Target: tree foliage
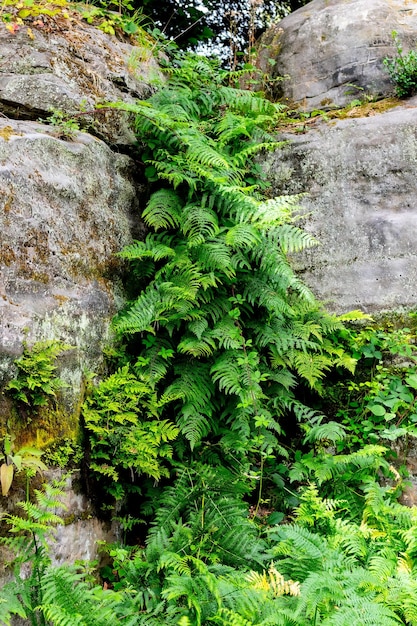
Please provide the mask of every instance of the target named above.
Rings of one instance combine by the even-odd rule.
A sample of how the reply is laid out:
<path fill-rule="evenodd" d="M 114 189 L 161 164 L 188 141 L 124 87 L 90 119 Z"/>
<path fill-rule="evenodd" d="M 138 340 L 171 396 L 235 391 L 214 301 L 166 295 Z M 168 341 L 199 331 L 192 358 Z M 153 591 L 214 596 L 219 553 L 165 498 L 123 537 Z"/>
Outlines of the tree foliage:
<path fill-rule="evenodd" d="M 285 0 L 278 2 L 271 0 L 247 0 L 243 3 L 239 0 L 229 0 L 222 2 L 215 0 L 166 0 L 159 2 L 152 0 L 132 0 L 123 4 L 132 11 L 139 10 L 151 19 L 158 33 L 162 33 L 169 39 L 173 39 L 181 49 L 195 48 L 203 43 L 211 53 L 230 63 L 237 52 L 240 59 L 261 33 L 273 22 L 304 5 L 307 0 Z M 110 4 L 108 0 L 102 0 L 99 4 L 112 5 L 117 11 L 121 5 L 116 0 Z"/>

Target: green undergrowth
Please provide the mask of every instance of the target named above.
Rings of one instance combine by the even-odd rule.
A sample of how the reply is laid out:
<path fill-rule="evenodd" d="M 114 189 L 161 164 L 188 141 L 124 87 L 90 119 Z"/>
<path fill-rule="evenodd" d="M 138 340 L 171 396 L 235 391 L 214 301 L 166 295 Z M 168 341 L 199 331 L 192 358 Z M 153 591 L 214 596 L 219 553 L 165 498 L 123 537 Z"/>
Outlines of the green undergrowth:
<path fill-rule="evenodd" d="M 274 197 L 260 166 L 264 153 L 281 148 L 273 133 L 286 119 L 282 107 L 237 86 L 243 74 L 223 72 L 216 63 L 198 56 L 178 54 L 164 68 L 166 80 L 147 101 L 111 105 L 131 113 L 148 184 L 149 200 L 142 214 L 147 234 L 120 252 L 128 267 L 126 288 L 129 300 L 112 322 L 119 344 L 112 354 L 107 378 L 88 376 L 82 412 L 84 476 L 99 512 L 121 526 L 123 543 L 102 546 L 106 564 L 100 571 L 89 564 L 53 566 L 49 551 L 55 526 L 60 523 L 60 488 L 49 485 L 21 504 L 22 515 L 7 514 L 2 517 L 10 532 L 3 539 L 15 566 L 14 577 L 3 589 L 0 598 L 0 622 L 8 626 L 14 613 L 39 626 L 114 625 L 143 626 L 349 626 L 356 624 L 371 626 L 417 625 L 416 510 L 397 503 L 404 485 L 403 471 L 386 445 L 404 434 L 415 437 L 414 393 L 417 387 L 414 316 L 392 328 L 357 311 L 339 318 L 326 312 L 293 270 L 287 257 L 317 243 L 298 225 L 299 197 Z M 73 450 L 64 443 L 49 460 L 57 463 Z"/>
<path fill-rule="evenodd" d="M 354 376 L 336 375 L 333 382 L 327 385 L 324 397 L 327 413 L 333 414 L 336 420 L 343 424 L 349 434 L 347 445 L 351 447 L 371 443 L 389 443 L 403 437 L 414 438 L 417 434 L 417 409 L 416 405 L 417 367 L 416 323 L 414 314 L 409 314 L 398 321 L 382 320 L 376 324 L 363 326 L 359 328 L 345 328 L 339 335 L 339 340 L 357 361 Z"/>
<path fill-rule="evenodd" d="M 416 93 L 417 89 L 417 51 L 413 49 L 406 53 L 403 51 L 403 47 L 399 39 L 397 31 L 393 31 L 392 35 L 396 49 L 396 56 L 392 58 L 384 58 L 384 65 L 388 72 L 395 86 L 396 95 L 400 98 L 410 97 Z"/>

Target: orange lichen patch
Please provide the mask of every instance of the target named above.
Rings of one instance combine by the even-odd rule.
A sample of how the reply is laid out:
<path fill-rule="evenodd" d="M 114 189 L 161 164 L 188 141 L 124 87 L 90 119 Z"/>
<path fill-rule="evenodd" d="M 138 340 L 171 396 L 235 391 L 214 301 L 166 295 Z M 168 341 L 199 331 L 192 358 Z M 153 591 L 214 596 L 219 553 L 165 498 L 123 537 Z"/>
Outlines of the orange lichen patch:
<path fill-rule="evenodd" d="M 13 135 L 17 136 L 16 135 L 20 136 L 23 134 L 15 131 L 11 126 L 7 125 L 0 129 L 0 138 L 4 139 L 7 143 Z"/>
<path fill-rule="evenodd" d="M 5 245 L 0 249 L 0 263 L 6 266 L 9 266 L 16 262 L 16 256 L 15 252 L 10 246 L 6 245 Z"/>
<path fill-rule="evenodd" d="M 3 209 L 4 213 L 9 213 L 11 209 L 13 200 L 13 194 L 8 194 L 10 195 L 6 198 L 5 203 Z"/>
<path fill-rule="evenodd" d="M 54 293 L 53 298 L 58 302 L 59 306 L 63 306 L 64 304 L 70 300 L 71 299 L 67 296 L 56 294 L 55 295 Z"/>

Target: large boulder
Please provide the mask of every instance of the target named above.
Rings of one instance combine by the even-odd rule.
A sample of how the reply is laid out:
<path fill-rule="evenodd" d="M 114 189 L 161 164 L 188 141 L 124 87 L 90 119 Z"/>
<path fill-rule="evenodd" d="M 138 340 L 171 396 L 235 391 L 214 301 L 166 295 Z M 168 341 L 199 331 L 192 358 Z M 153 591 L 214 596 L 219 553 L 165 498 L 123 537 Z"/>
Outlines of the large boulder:
<path fill-rule="evenodd" d="M 383 58 L 395 56 L 396 51 L 391 32 L 396 30 L 406 52 L 415 46 L 417 38 L 417 3 L 404 0 L 314 0 L 271 27 L 260 39 L 258 64 L 269 78 L 288 77 L 273 86 L 274 96 L 300 105 L 307 111 L 335 106 L 344 106 L 354 99 L 387 95 L 394 90 L 383 64 Z"/>
<path fill-rule="evenodd" d="M 67 359 L 68 405 L 76 405 L 83 370 L 97 371 L 102 359 L 102 349 L 108 338 L 110 321 L 121 299 L 120 268 L 115 254 L 132 239 L 134 212 L 138 207 L 139 185 L 135 182 L 136 166 L 131 157 L 113 152 L 105 143 L 85 133 L 77 133 L 70 142 L 55 137 L 55 128 L 33 122 L 0 119 L 0 383 L 12 377 L 11 361 L 21 353 L 24 339 L 31 345 L 37 340 L 58 339 L 77 348 Z"/>
<path fill-rule="evenodd" d="M 65 15 L 59 14 L 52 19 L 38 17 L 35 26 L 30 22 L 10 30 L 0 20 L 0 112 L 12 118 L 37 120 L 49 118 L 53 109 L 77 116 L 76 121 L 84 126 L 89 125 L 89 130 L 112 145 L 124 145 L 134 143 L 135 139 L 126 114 L 112 110 L 104 110 L 93 115 L 87 115 L 99 103 L 121 101 L 132 103 L 135 99 L 148 97 L 152 89 L 150 83 L 160 75 L 157 64 L 152 53 L 152 42 L 147 41 L 147 46 L 133 45 L 127 41 L 122 41 L 86 23 L 77 12 L 66 9 Z"/>
<path fill-rule="evenodd" d="M 123 300 L 121 281 L 122 267 L 115 254 L 140 231 L 139 205 L 142 188 L 138 180 L 137 165 L 128 154 L 134 155 L 135 136 L 126 113 L 111 109 L 95 114 L 95 104 L 118 100 L 130 103 L 150 95 L 152 80 L 160 75 L 153 55 L 153 43 L 143 35 L 142 46 L 132 39 L 112 36 L 87 23 L 76 10 L 68 6 L 49 8 L 41 3 L 24 7 L 12 4 L 9 8 L 14 21 L 7 23 L 0 21 L 0 391 L 15 372 L 13 361 L 22 353 L 24 341 L 30 346 L 39 341 L 57 340 L 74 347 L 59 359 L 60 376 L 67 383 L 55 407 L 36 419 L 18 417 L 9 396 L 0 393 L 0 440 L 6 429 L 14 428 L 17 447 L 27 442 L 41 444 L 75 434 L 83 391 L 83 374 L 87 371 L 100 373 L 104 361 L 102 349 L 111 341 L 110 321 Z M 48 118 L 54 109 L 57 123 L 48 125 L 38 122 Z M 78 126 L 86 127 L 89 133 L 76 131 Z M 65 116 L 75 116 L 74 121 L 65 123 Z"/>
<path fill-rule="evenodd" d="M 309 252 L 294 259 L 305 280 L 312 288 L 316 295 L 338 313 L 359 308 L 369 312 L 415 308 L 417 301 L 417 205 L 417 135 L 417 98 L 413 97 L 403 104 L 385 112 L 367 117 L 316 122 L 316 127 L 300 135 L 286 133 L 280 138 L 288 140 L 288 145 L 264 161 L 276 194 L 308 194 L 300 200 L 306 212 L 305 228 L 317 238 L 320 245 Z"/>

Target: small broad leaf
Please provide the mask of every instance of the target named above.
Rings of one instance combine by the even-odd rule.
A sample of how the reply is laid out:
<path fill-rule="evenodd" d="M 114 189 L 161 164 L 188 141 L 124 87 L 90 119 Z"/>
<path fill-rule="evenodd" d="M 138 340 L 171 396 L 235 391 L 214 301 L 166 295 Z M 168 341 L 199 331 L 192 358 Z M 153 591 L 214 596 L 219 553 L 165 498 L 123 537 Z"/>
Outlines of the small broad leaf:
<path fill-rule="evenodd" d="M 269 516 L 267 521 L 270 525 L 279 524 L 282 522 L 285 516 L 284 513 L 275 511 Z"/>
<path fill-rule="evenodd" d="M 18 13 L 18 17 L 22 19 L 24 19 L 27 17 L 31 16 L 33 12 L 29 9 L 21 9 Z"/>
<path fill-rule="evenodd" d="M 378 404 L 373 404 L 375 405 L 369 405 L 368 408 L 375 416 L 384 416 L 386 412 L 386 410 L 382 405 Z"/>
<path fill-rule="evenodd" d="M 3 463 L 0 468 L 0 478 L 2 493 L 3 496 L 7 496 L 9 492 L 13 480 L 14 470 L 13 465 L 8 465 L 5 463 Z"/>
<path fill-rule="evenodd" d="M 405 380 L 408 385 L 414 389 L 417 389 L 417 374 L 409 374 L 411 375 L 407 376 Z"/>

